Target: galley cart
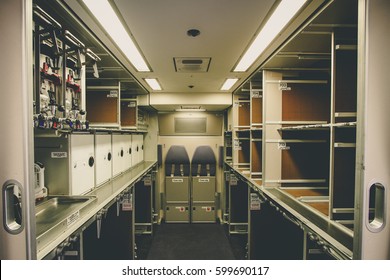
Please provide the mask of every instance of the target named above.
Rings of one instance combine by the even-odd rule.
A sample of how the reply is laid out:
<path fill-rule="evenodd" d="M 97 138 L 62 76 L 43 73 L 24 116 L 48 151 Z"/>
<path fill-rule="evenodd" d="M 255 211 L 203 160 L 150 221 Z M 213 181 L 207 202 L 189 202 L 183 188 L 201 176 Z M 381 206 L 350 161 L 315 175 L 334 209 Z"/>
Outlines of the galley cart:
<path fill-rule="evenodd" d="M 187 152 L 184 146 L 173 145 L 168 151 L 165 161 L 165 177 L 166 175 L 165 184 L 165 221 L 168 223 L 189 223 L 190 221 L 189 209 L 190 205 L 189 196 L 189 184 L 190 162 Z"/>
<path fill-rule="evenodd" d="M 41 162 L 45 167 L 45 183 L 50 195 L 83 195 L 95 187 L 95 169 L 94 135 L 87 132 L 70 132 L 56 133 L 52 131 L 41 130 L 36 132 L 34 141 L 35 151 L 35 160 Z"/>
<path fill-rule="evenodd" d="M 215 176 L 216 172 L 216 159 L 213 151 L 210 146 L 198 146 L 195 151 L 191 163 L 192 187 L 191 205 L 192 209 L 192 223 L 214 223 L 216 219 L 215 206 L 215 196 L 216 180 Z"/>

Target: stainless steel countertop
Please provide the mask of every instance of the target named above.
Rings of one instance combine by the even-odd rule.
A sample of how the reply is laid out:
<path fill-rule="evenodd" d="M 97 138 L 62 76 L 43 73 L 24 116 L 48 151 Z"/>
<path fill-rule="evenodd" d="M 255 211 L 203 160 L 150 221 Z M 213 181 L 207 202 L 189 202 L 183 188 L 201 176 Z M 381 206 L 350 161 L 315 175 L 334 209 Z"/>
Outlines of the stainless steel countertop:
<path fill-rule="evenodd" d="M 96 213 L 106 206 L 111 202 L 116 199 L 117 196 L 128 187 L 134 184 L 153 169 L 157 163 L 156 161 L 145 161 L 109 181 L 88 193 L 84 195 L 97 197 L 90 204 L 87 211 L 83 212 L 80 212 L 79 216 L 68 226 L 66 226 L 58 232 L 52 233 L 51 234 L 50 238 L 41 238 L 37 244 L 37 259 L 42 259 L 60 244 L 68 237 L 79 229 L 91 219 L 95 217 Z M 38 223 L 37 224 L 36 232 L 45 234 L 43 231 L 49 231 L 51 227 L 55 227 L 60 222 L 54 219 L 50 221 L 51 225 Z M 47 228 L 44 230 L 42 228 L 43 226 Z"/>
<path fill-rule="evenodd" d="M 318 236 L 329 244 L 346 258 L 352 258 L 353 246 L 353 231 L 337 222 L 330 219 L 326 216 L 315 209 L 310 207 L 293 197 L 284 192 L 278 188 L 264 188 L 263 185 L 259 185 L 258 180 L 250 178 L 250 174 L 241 170 L 237 170 L 231 163 L 225 163 L 235 174 L 243 180 L 248 182 L 251 186 L 254 189 L 275 204 L 281 207 L 296 219 L 297 219 L 304 228 L 318 235 Z"/>

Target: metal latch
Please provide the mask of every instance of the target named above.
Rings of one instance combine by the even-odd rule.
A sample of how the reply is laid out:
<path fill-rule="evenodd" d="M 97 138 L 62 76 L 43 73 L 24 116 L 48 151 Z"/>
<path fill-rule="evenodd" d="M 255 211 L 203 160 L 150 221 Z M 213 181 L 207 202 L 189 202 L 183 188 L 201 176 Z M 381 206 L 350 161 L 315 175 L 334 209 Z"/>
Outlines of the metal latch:
<path fill-rule="evenodd" d="M 97 239 L 100 239 L 102 223 L 103 216 L 105 218 L 107 214 L 108 210 L 104 208 L 100 210 L 99 210 L 96 215 L 97 229 Z"/>

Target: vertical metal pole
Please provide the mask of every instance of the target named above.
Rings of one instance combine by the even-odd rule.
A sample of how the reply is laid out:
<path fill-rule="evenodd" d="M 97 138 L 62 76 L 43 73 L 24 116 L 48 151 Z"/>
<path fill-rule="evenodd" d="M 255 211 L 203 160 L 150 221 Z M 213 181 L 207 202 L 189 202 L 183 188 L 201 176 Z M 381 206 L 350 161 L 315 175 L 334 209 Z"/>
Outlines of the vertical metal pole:
<path fill-rule="evenodd" d="M 40 65 L 40 51 L 41 53 L 40 46 L 41 36 L 38 24 L 35 24 L 34 48 L 34 59 L 35 57 L 34 64 L 34 82 L 35 102 L 35 114 L 39 114 L 41 110 L 40 97 L 41 80 Z"/>
<path fill-rule="evenodd" d="M 66 91 L 67 87 L 66 83 L 67 75 L 66 70 L 67 60 L 66 45 L 65 40 L 62 40 L 62 84 L 60 98 L 56 97 L 57 102 L 59 106 L 62 105 L 65 109 L 64 113 L 63 111 L 61 117 L 68 117 L 66 114 Z"/>

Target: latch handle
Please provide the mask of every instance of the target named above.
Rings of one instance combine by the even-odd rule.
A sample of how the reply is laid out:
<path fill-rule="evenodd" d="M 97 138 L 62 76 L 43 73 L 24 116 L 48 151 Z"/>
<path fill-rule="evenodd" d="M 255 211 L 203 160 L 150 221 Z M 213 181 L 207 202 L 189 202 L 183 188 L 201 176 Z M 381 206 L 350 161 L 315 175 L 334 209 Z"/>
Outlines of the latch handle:
<path fill-rule="evenodd" d="M 23 194 L 22 189 L 22 185 L 18 181 L 14 180 L 7 180 L 3 185 L 2 192 L 3 202 L 3 225 L 6 231 L 11 234 L 16 234 L 20 233 L 23 229 L 22 201 L 22 196 Z"/>

